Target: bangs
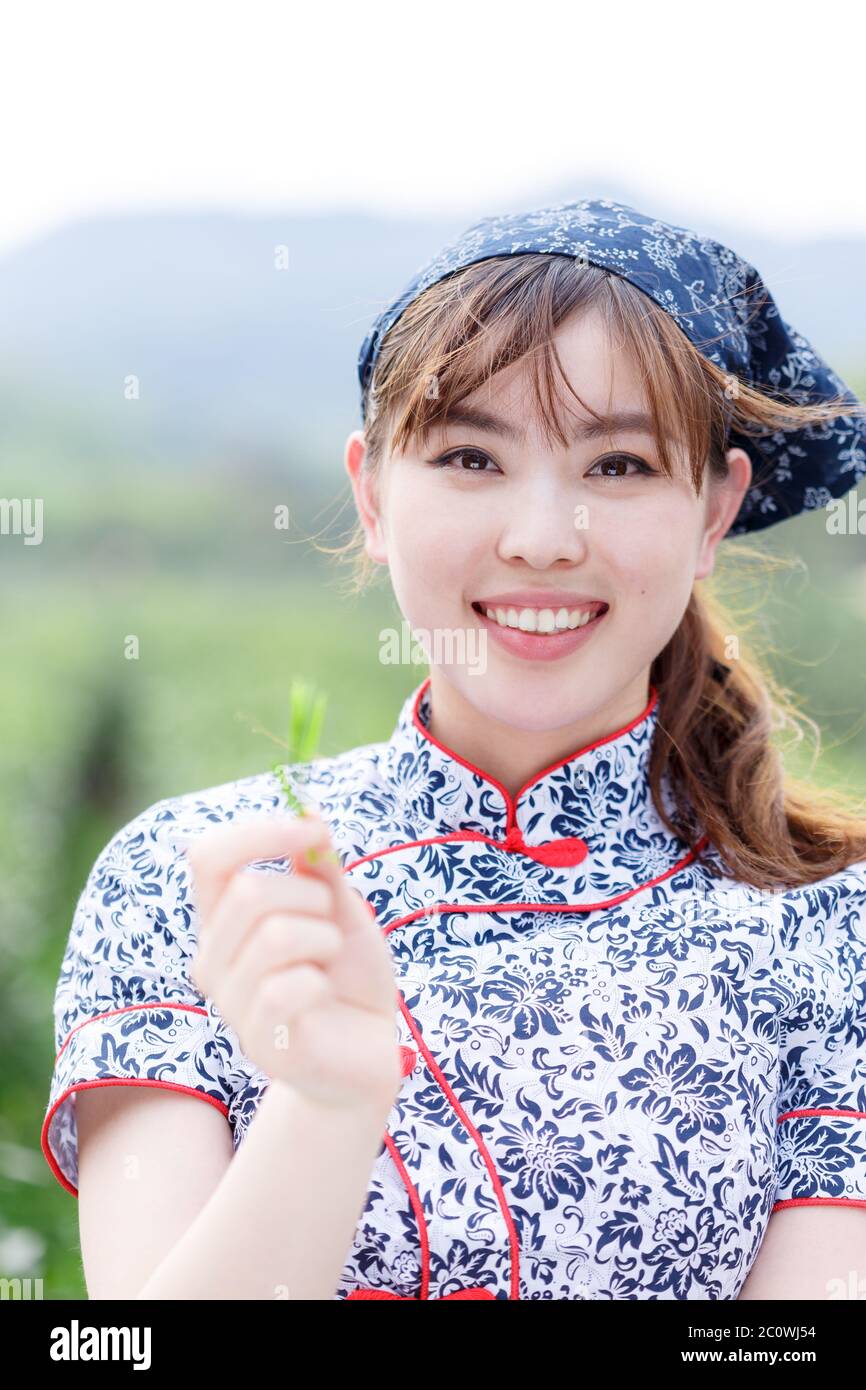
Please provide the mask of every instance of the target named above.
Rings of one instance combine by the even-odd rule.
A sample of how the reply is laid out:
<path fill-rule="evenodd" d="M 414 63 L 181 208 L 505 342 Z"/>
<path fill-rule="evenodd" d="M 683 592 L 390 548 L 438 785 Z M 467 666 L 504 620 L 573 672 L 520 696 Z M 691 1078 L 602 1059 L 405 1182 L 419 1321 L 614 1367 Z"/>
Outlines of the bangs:
<path fill-rule="evenodd" d="M 433 430 L 447 428 L 450 411 L 507 367 L 523 361 L 532 384 L 535 416 L 545 440 L 568 448 L 571 437 L 569 422 L 575 400 L 587 417 L 603 423 L 615 409 L 611 389 L 606 416 L 589 407 L 569 381 L 553 339 L 567 319 L 598 310 L 612 359 L 626 353 L 645 395 L 642 405 L 650 417 L 662 473 L 671 478 L 677 470 L 676 449 L 684 451 L 695 491 L 701 491 L 706 464 L 714 446 L 723 457 L 726 426 L 725 398 L 710 367 L 662 307 L 621 277 L 571 257 L 536 253 L 487 259 L 438 281 L 415 300 L 386 335 L 365 402 L 367 450 L 377 459 L 426 445 Z"/>

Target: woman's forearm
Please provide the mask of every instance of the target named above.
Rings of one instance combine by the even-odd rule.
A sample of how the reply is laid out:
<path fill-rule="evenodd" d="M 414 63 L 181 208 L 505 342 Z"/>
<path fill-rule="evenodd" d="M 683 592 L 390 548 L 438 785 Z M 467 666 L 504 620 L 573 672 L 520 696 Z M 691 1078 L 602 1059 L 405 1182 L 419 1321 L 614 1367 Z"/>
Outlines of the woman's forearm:
<path fill-rule="evenodd" d="M 365 1201 L 374 1162 L 380 1149 L 394 1095 L 362 1102 L 354 1107 L 330 1107 L 314 1103 L 280 1081 L 271 1082 L 245 1137 L 212 1195 L 178 1242 L 154 1270 L 137 1296 L 141 1299 L 333 1299 Z"/>

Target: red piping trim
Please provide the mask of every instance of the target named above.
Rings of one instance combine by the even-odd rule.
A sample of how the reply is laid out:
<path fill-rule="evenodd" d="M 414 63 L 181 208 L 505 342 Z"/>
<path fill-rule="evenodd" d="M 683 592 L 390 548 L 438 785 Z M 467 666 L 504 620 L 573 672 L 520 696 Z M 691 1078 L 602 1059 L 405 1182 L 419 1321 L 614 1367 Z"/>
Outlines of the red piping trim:
<path fill-rule="evenodd" d="M 390 1134 L 386 1131 L 384 1140 L 408 1193 L 418 1227 L 421 1250 L 422 1277 L 419 1298 L 423 1300 L 429 1300 L 430 1260 L 429 1251 L 429 1234 L 422 1203 L 416 1188 L 410 1178 L 405 1165 Z M 400 1299 L 405 1296 L 394 1295 Z M 363 1297 L 368 1295 L 358 1294 Z"/>
<path fill-rule="evenodd" d="M 837 1205 L 866 1207 L 866 1200 L 846 1198 L 811 1198 L 786 1199 L 776 1202 L 771 1210 L 771 1214 L 778 1210 L 788 1207 L 825 1205 Z"/>
<path fill-rule="evenodd" d="M 589 846 L 578 837 L 566 837 L 536 845 L 530 845 L 525 842 L 519 827 L 513 827 L 504 839 L 499 839 L 481 832 L 469 830 L 452 831 L 442 835 L 386 847 L 364 856 L 344 866 L 345 871 L 380 857 L 409 848 L 420 847 L 433 844 L 470 842 L 483 842 L 507 853 L 522 854 L 542 864 L 544 860 L 537 858 L 535 851 L 542 852 L 566 844 L 582 848 L 582 853 L 569 864 L 549 863 L 546 867 L 560 870 L 574 868 L 587 856 Z M 709 842 L 706 836 L 695 849 L 701 848 Z"/>
<path fill-rule="evenodd" d="M 816 1107 L 814 1108 L 797 1109 L 785 1112 L 777 1117 L 777 1123 L 796 1117 L 822 1115 L 829 1115 L 866 1120 L 866 1112 L 843 1108 Z"/>
<path fill-rule="evenodd" d="M 68 1181 L 60 1168 L 48 1143 L 48 1133 L 51 1121 L 55 1113 L 69 1096 L 79 1090 L 118 1085 L 130 1085 L 147 1086 L 176 1091 L 194 1096 L 208 1102 L 228 1118 L 228 1106 L 203 1091 L 176 1083 L 147 1078 L 102 1078 L 76 1083 L 67 1088 L 51 1108 L 44 1119 L 40 1137 L 42 1152 L 53 1174 L 63 1188 L 77 1199 L 79 1190 Z"/>
<path fill-rule="evenodd" d="M 578 757 L 604 744 L 620 738 L 631 731 L 648 717 L 658 701 L 658 689 L 650 684 L 650 698 L 643 711 L 629 723 L 616 731 L 580 748 L 534 775 L 520 787 L 513 798 L 504 786 L 496 779 L 463 758 L 433 736 L 420 720 L 418 712 L 420 704 L 431 682 L 429 675 L 419 687 L 413 704 L 412 715 L 412 724 L 423 738 L 449 757 L 494 787 L 504 799 L 507 812 L 506 830 L 510 830 L 516 823 L 517 804 L 524 793 L 544 777 Z"/>
<path fill-rule="evenodd" d="M 137 1009 L 155 1009 L 160 1010 L 171 1009 L 189 1011 L 207 1017 L 207 1010 L 201 1006 L 164 1002 L 131 1005 L 96 1015 L 84 1020 L 72 1028 L 63 1043 L 55 1058 L 55 1064 L 75 1032 L 93 1022 Z"/>
<path fill-rule="evenodd" d="M 400 997 L 401 1011 L 426 1060 L 430 1070 L 465 1127 L 474 1140 L 489 1172 L 509 1235 L 511 1262 L 510 1299 L 519 1300 L 519 1245 L 515 1225 L 506 1200 L 501 1180 L 481 1136 L 464 1110 L 427 1046 L 414 1019 L 408 1009 L 401 992 Z"/>
<path fill-rule="evenodd" d="M 615 905 L 673 876 L 694 859 L 699 852 L 709 843 L 709 836 L 704 836 L 697 845 L 672 867 L 656 877 L 608 899 L 586 904 L 549 904 L 533 902 L 503 903 L 492 902 L 476 904 L 448 903 L 423 907 L 389 924 L 383 929 L 386 935 L 398 927 L 408 924 L 421 917 L 435 913 L 452 912 L 495 912 L 516 911 L 587 912 Z M 346 867 L 348 871 L 365 860 L 359 860 Z M 377 855 L 369 855 L 365 859 L 372 859 Z"/>
<path fill-rule="evenodd" d="M 838 1205 L 866 1207 L 866 1199 L 834 1197 L 811 1197 L 803 1198 L 782 1199 L 773 1205 L 771 1212 L 787 1207 L 821 1205 Z M 806 1116 L 829 1115 L 854 1119 L 866 1119 L 866 1112 L 849 1109 L 826 1107 L 815 1107 L 788 1111 L 777 1117 L 777 1124 L 789 1119 Z"/>
<path fill-rule="evenodd" d="M 460 830 L 437 836 L 387 847 L 370 853 L 345 866 L 346 871 L 377 858 L 409 848 L 420 847 L 433 844 L 471 841 L 484 842 L 506 852 L 515 853 L 524 853 L 524 849 L 541 848 L 540 846 L 519 846 L 480 832 L 468 830 Z"/>

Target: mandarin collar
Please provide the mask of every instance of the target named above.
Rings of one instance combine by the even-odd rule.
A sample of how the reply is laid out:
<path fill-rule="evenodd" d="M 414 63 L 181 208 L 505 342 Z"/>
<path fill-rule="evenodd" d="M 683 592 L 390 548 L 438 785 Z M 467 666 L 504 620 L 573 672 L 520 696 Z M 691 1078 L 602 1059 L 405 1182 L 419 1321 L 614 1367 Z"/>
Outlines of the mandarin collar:
<path fill-rule="evenodd" d="M 651 685 L 649 702 L 638 716 L 623 727 L 557 761 L 528 780 L 513 796 L 496 780 L 433 737 L 429 730 L 432 697 L 429 676 L 406 698 L 386 750 L 388 773 L 399 799 L 401 816 L 423 837 L 475 838 L 486 837 L 553 867 L 575 866 L 633 827 L 644 834 L 659 828 L 659 820 L 652 802 L 649 779 L 650 754 L 658 719 L 658 691 Z"/>

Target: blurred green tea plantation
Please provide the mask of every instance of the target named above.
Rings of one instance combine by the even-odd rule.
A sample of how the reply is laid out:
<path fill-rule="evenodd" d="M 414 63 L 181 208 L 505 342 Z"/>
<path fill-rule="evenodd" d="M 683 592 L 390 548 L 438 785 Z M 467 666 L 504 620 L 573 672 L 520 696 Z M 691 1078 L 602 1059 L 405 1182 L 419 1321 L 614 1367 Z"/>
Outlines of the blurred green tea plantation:
<path fill-rule="evenodd" d="M 390 736 L 403 698 L 426 675 L 426 667 L 381 664 L 379 631 L 403 621 L 385 579 L 360 598 L 341 598 L 337 588 L 347 569 L 317 552 L 305 539 L 314 534 L 330 546 L 345 540 L 355 512 L 341 457 L 287 460 L 286 470 L 223 456 L 211 466 L 121 449 L 87 421 L 53 421 L 48 417 L 4 438 L 4 496 L 44 498 L 43 542 L 28 547 L 20 535 L 0 535 L 2 631 L 0 850 L 3 961 L 0 1009 L 4 1058 L 0 1131 L 0 1275 L 43 1278 L 44 1298 L 86 1297 L 79 1254 L 76 1199 L 59 1187 L 41 1154 L 39 1139 L 53 1063 L 53 994 L 75 903 L 97 854 L 120 825 L 155 801 L 272 768 L 281 751 L 255 725 L 286 737 L 289 682 L 301 676 L 329 694 L 320 751 L 328 754 Z M 751 643 L 773 653 L 772 667 L 823 731 L 822 757 L 812 766 L 813 746 L 800 744 L 787 754 L 792 771 L 866 795 L 866 538 L 862 535 L 828 536 L 823 512 L 775 529 L 752 543 L 794 562 L 771 573 L 722 558 L 717 583 L 751 614 Z M 290 507 L 289 530 L 274 527 L 275 507 Z"/>

